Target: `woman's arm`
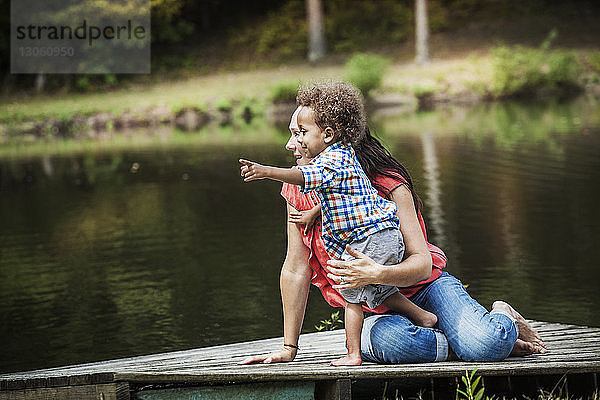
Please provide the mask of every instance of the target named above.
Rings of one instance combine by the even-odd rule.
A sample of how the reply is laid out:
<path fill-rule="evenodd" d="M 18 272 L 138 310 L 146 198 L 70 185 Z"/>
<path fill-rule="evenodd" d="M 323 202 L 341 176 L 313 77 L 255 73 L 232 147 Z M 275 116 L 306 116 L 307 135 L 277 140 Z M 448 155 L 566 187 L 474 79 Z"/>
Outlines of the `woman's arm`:
<path fill-rule="evenodd" d="M 333 286 L 337 288 L 353 288 L 363 286 L 367 284 L 384 284 L 402 287 L 407 287 L 429 278 L 432 270 L 432 264 L 431 255 L 421 229 L 410 191 L 403 184 L 392 192 L 390 197 L 397 205 L 400 227 L 406 248 L 404 260 L 398 264 L 392 265 L 380 265 L 367 256 L 348 247 L 347 250 L 357 259 L 349 261 L 332 260 L 328 262 L 329 277 L 337 282 L 341 282 L 341 277 L 344 277 L 345 284 Z"/>
<path fill-rule="evenodd" d="M 400 264 L 389 266 L 382 269 L 382 279 L 385 281 L 393 282 L 399 278 L 404 281 L 402 285 L 395 283 L 389 283 L 398 286 L 410 286 L 427 279 L 431 276 L 432 268 L 432 258 L 420 225 L 415 208 L 412 195 L 410 191 L 404 184 L 392 191 L 390 196 L 391 200 L 395 202 L 398 210 L 397 214 L 400 222 L 400 229 L 404 239 L 406 256 Z M 402 268 L 401 276 L 396 277 L 398 266 Z"/>
<path fill-rule="evenodd" d="M 309 250 L 303 243 L 300 228 L 297 224 L 289 222 L 289 215 L 294 209 L 288 204 L 287 209 L 288 216 L 287 229 L 288 240 L 286 257 L 280 275 L 280 285 L 283 309 L 284 323 L 284 343 L 297 346 L 305 312 L 310 284 L 311 271 L 308 264 Z M 247 364 L 257 362 L 271 363 L 292 361 L 296 357 L 297 350 L 291 347 L 284 347 L 280 350 L 267 354 L 247 358 L 239 364 Z"/>
<path fill-rule="evenodd" d="M 287 254 L 281 271 L 280 280 L 280 286 L 282 298 L 284 319 L 284 343 L 297 345 L 298 338 L 300 333 L 304 317 L 310 284 L 311 271 L 308 262 L 309 254 L 309 250 L 305 245 L 302 239 L 301 227 L 291 222 L 287 223 L 288 241 Z M 294 209 L 288 205 L 288 221 L 289 221 L 289 215 Z"/>

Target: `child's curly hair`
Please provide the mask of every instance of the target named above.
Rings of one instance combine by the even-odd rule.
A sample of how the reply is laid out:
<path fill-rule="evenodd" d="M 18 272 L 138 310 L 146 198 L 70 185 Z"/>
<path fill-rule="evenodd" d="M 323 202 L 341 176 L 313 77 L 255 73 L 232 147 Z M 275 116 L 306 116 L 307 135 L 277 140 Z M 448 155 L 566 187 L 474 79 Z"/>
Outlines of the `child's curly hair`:
<path fill-rule="evenodd" d="M 322 129 L 330 126 L 335 132 L 335 139 L 345 144 L 355 144 L 361 141 L 365 134 L 366 119 L 362 95 L 358 89 L 350 83 L 340 81 L 338 82 L 320 82 L 298 88 L 297 105 L 309 107 L 313 110 L 316 124 Z"/>

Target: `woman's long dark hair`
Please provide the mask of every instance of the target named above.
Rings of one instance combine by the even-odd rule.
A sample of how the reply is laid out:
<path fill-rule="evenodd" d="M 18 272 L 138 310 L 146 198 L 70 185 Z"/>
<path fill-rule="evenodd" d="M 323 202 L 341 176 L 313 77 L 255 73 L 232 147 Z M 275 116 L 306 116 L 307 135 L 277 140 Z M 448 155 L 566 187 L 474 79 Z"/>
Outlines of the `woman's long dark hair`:
<path fill-rule="evenodd" d="M 387 192 L 385 188 L 375 182 L 376 175 L 381 175 L 393 178 L 397 178 L 398 174 L 406 180 L 408 188 L 412 195 L 415 209 L 418 213 L 422 208 L 422 202 L 414 188 L 412 179 L 407 169 L 398 161 L 389 152 L 375 137 L 371 135 L 369 128 L 367 126 L 364 138 L 360 142 L 353 146 L 357 157 L 363 169 L 375 188 L 383 192 Z"/>

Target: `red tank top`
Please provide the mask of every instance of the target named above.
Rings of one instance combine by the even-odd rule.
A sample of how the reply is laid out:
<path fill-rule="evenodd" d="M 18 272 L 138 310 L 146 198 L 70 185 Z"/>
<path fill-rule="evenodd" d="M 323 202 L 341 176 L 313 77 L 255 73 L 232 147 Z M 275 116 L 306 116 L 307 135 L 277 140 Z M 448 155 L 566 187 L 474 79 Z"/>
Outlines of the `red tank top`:
<path fill-rule="evenodd" d="M 341 294 L 331 286 L 336 283 L 327 277 L 326 263 L 330 258 L 321 239 L 321 224 L 316 222 L 306 235 L 302 232 L 303 243 L 310 249 L 308 263 L 312 270 L 311 283 L 319 288 L 325 300 L 333 307 L 343 307 L 345 303 Z M 440 276 L 448 261 L 442 250 L 427 241 L 426 228 L 420 211 L 417 217 L 431 254 L 433 267 L 430 278 L 409 287 L 399 288 L 401 293 L 407 297 L 411 297 L 420 289 Z M 298 186 L 284 183 L 282 188 L 281 194 L 291 206 L 300 211 L 308 210 L 319 204 L 318 199 L 314 193 L 302 194 Z M 400 186 L 407 183 L 400 175 L 394 178 L 378 175 L 374 181 L 377 185 L 382 186 L 384 190 L 379 190 L 379 194 L 388 200 L 392 192 Z M 387 307 L 381 305 L 372 310 L 363 305 L 363 309 L 368 312 L 382 313 L 388 311 Z"/>

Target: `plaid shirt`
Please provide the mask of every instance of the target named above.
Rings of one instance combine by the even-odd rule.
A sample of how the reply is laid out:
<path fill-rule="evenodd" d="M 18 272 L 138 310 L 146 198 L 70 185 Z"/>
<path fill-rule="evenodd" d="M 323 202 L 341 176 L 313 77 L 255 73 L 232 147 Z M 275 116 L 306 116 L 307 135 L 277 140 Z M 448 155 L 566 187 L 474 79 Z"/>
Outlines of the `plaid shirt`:
<path fill-rule="evenodd" d="M 337 142 L 323 150 L 309 165 L 298 166 L 304 177 L 304 186 L 301 192 L 306 193 L 315 190 L 321 203 L 322 211 L 322 235 L 325 246 L 331 256 L 340 259 L 346 245 L 356 240 L 361 240 L 372 234 L 388 228 L 396 228 L 400 225 L 396 215 L 397 209 L 395 203 L 382 198 L 372 186 L 355 155 L 352 147 Z"/>

